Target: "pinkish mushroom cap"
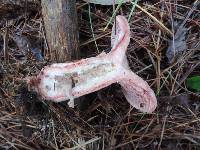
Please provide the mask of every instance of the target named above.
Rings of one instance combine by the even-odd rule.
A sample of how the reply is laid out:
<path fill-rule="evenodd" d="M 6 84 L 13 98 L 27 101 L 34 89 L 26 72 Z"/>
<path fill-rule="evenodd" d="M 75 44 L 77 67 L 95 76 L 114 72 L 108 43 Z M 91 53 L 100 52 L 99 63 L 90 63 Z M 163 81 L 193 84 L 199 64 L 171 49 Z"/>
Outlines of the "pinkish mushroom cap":
<path fill-rule="evenodd" d="M 153 91 L 145 81 L 130 70 L 127 61 L 126 54 L 127 47 L 130 41 L 130 30 L 128 22 L 126 18 L 122 16 L 117 16 L 116 21 L 116 29 L 113 28 L 111 39 L 112 50 L 108 54 L 102 53 L 98 56 L 80 60 L 76 62 L 66 63 L 60 63 L 54 64 L 47 66 L 35 77 L 33 77 L 28 81 L 29 87 L 37 92 L 45 99 L 54 101 L 58 102 L 70 99 L 70 106 L 73 107 L 73 99 L 84 95 L 101 89 L 108 86 L 113 83 L 118 83 L 122 86 L 123 92 L 126 98 L 131 105 L 136 108 L 143 112 L 150 113 L 154 111 L 157 105 L 157 101 L 155 95 Z"/>

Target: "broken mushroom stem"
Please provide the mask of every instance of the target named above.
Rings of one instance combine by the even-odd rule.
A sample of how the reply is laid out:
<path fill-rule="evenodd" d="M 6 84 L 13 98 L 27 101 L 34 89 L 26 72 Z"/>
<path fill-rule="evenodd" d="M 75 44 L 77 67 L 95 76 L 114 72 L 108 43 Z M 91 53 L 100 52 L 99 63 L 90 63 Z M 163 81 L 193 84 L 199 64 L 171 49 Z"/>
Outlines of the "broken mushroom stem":
<path fill-rule="evenodd" d="M 140 111 L 150 113 L 154 111 L 157 105 L 157 101 L 154 92 L 144 80 L 131 71 L 128 65 L 126 56 L 125 54 L 130 41 L 130 30 L 128 22 L 126 18 L 122 16 L 116 16 L 116 25 L 113 26 L 111 38 L 111 43 L 112 47 L 111 51 L 107 54 L 103 52 L 98 56 L 80 60 L 76 62 L 66 63 L 58 63 L 47 66 L 35 77 L 30 78 L 28 82 L 30 89 L 35 90 L 39 94 L 45 99 L 54 101 L 58 102 L 70 99 L 69 106 L 74 108 L 74 99 L 89 93 L 99 90 L 112 84 L 113 83 L 119 83 L 122 87 L 123 92 L 128 102 L 134 107 Z"/>

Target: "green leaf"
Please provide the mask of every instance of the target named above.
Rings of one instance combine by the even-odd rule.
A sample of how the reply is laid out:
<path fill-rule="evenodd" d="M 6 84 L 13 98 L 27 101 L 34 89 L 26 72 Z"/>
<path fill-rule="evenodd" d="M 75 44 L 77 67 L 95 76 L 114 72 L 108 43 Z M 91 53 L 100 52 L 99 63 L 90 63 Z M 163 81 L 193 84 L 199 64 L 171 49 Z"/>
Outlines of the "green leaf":
<path fill-rule="evenodd" d="M 194 77 L 189 78 L 186 80 L 186 84 L 189 89 L 194 89 L 192 90 L 200 91 L 200 76 L 196 76 Z"/>

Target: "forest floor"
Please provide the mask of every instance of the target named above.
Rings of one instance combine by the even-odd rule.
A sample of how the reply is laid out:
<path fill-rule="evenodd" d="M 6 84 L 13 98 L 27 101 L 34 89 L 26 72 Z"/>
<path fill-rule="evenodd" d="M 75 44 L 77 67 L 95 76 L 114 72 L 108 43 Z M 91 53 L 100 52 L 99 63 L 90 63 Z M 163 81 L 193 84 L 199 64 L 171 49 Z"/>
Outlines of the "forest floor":
<path fill-rule="evenodd" d="M 68 107 L 67 102 L 56 103 L 44 100 L 37 96 L 37 93 L 28 90 L 25 80 L 27 77 L 38 74 L 45 65 L 53 63 L 45 58 L 44 53 L 46 48 L 41 11 L 34 11 L 25 15 L 23 13 L 16 17 L 5 20 L 0 20 L 0 122 L 0 149 L 70 149 L 123 149 L 127 150 L 137 149 L 146 150 L 151 149 L 172 150 L 183 150 L 187 149 L 196 150 L 200 150 L 200 88 L 197 84 L 197 88 L 187 83 L 188 79 L 192 77 L 196 77 L 196 83 L 200 82 L 200 1 L 173 0 L 165 1 L 154 0 L 150 1 L 140 0 L 134 8 L 134 4 L 128 3 L 121 5 L 115 14 L 120 14 L 130 18 L 129 22 L 131 31 L 131 41 L 128 47 L 127 56 L 131 69 L 146 81 L 147 81 L 156 94 L 158 105 L 155 111 L 150 114 L 144 114 L 133 108 L 129 104 L 126 100 L 118 84 L 114 84 L 104 89 L 87 95 L 77 99 L 77 106 L 73 109 Z M 103 51 L 107 52 L 111 49 L 110 42 L 111 29 L 113 21 L 104 32 L 104 29 L 113 14 L 113 6 L 105 6 L 92 4 L 88 4 L 82 1 L 77 1 L 77 5 L 79 29 L 80 50 L 83 58 L 95 56 Z M 20 47 L 20 40 L 22 46 L 24 41 L 28 41 L 41 52 L 42 60 L 38 61 L 31 53 L 26 53 Z M 17 40 L 19 31 L 22 36 Z"/>

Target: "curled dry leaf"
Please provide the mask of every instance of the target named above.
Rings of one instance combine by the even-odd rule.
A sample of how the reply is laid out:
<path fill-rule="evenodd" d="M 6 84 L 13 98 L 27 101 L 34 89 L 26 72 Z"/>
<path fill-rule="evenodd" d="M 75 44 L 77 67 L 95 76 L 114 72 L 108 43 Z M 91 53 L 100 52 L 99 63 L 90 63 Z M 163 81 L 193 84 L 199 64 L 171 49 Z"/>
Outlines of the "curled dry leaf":
<path fill-rule="evenodd" d="M 200 1 L 196 0 L 193 4 L 193 6 L 187 13 L 184 20 L 180 23 L 176 21 L 174 21 L 174 28 L 176 29 L 176 33 L 175 31 L 173 39 L 169 41 L 169 46 L 167 50 L 166 55 L 170 64 L 172 63 L 178 58 L 187 50 L 188 46 L 187 41 L 187 37 L 186 39 L 189 30 L 191 29 L 190 27 L 186 27 L 187 20 L 189 19 L 195 9 L 199 6 L 200 2 Z"/>
<path fill-rule="evenodd" d="M 174 39 L 173 39 L 169 41 L 169 45 L 167 50 L 166 55 L 168 59 L 168 61 L 170 64 L 174 62 L 175 58 L 178 58 L 183 52 L 187 50 L 187 44 L 186 37 L 188 29 L 184 27 L 179 27 L 179 31 L 178 29 L 177 31 L 174 35 Z"/>
<path fill-rule="evenodd" d="M 145 81 L 130 70 L 127 61 L 126 54 L 127 47 L 130 41 L 130 31 L 128 22 L 126 18 L 122 16 L 117 16 L 116 21 L 116 36 L 112 31 L 112 50 L 108 54 L 102 53 L 98 56 L 80 60 L 76 62 L 66 63 L 60 63 L 54 64 L 47 66 L 42 70 L 38 76 L 29 78 L 28 83 L 30 88 L 34 90 L 40 94 L 44 99 L 50 100 L 58 102 L 70 99 L 70 104 L 73 108 L 73 99 L 95 91 L 99 90 L 112 84 L 113 83 L 118 83 L 122 86 L 123 92 L 126 98 L 131 105 L 136 108 L 143 112 L 150 113 L 154 111 L 157 105 L 157 101 L 155 95 L 153 91 Z M 113 31 L 115 30 L 115 24 L 113 27 Z"/>
<path fill-rule="evenodd" d="M 20 53 L 18 54 L 15 53 L 15 55 L 14 53 L 15 57 L 19 59 L 20 57 L 20 60 L 27 60 L 27 58 L 30 50 L 31 52 L 35 58 L 35 59 L 39 61 L 43 61 L 43 58 L 41 52 L 38 48 L 33 48 L 31 43 L 30 40 L 31 39 L 29 39 L 25 36 L 21 34 L 13 34 L 13 36 L 11 36 L 13 40 L 14 40 L 18 47 L 20 51 Z"/>

